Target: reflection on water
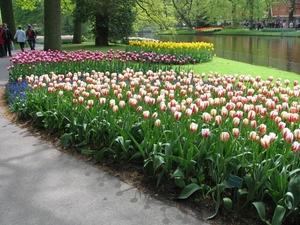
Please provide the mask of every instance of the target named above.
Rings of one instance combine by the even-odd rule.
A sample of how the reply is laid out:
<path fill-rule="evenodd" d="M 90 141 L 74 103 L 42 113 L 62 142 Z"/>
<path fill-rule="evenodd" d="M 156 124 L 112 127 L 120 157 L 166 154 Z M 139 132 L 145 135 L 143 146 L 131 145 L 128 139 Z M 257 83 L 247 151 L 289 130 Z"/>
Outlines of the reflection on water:
<path fill-rule="evenodd" d="M 275 68 L 300 74 L 300 38 L 284 37 L 271 37 L 249 36 L 217 36 L 183 35 L 171 36 L 173 35 L 161 35 L 145 34 L 141 36 L 158 39 L 162 41 L 189 42 L 201 42 L 201 41 L 213 43 L 215 48 L 214 53 L 218 56 L 224 58 L 266 67 Z"/>

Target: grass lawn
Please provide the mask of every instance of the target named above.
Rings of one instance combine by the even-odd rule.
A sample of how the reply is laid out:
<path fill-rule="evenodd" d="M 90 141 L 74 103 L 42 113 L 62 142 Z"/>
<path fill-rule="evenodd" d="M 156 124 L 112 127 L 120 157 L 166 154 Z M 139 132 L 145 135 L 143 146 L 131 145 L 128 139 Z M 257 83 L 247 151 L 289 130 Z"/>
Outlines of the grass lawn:
<path fill-rule="evenodd" d="M 300 80 L 300 75 L 295 73 L 280 70 L 261 66 L 257 66 L 249 64 L 225 59 L 216 57 L 210 62 L 194 65 L 189 65 L 182 67 L 185 70 L 193 69 L 197 73 L 202 73 L 217 72 L 222 75 L 226 74 L 230 75 L 239 74 L 237 75 L 245 74 L 243 75 L 261 76 L 264 80 L 271 76 L 275 78 L 288 79 L 292 81 L 295 80 Z M 106 52 L 111 49 L 115 50 L 125 50 L 125 45 L 113 45 L 102 47 L 95 46 L 93 42 L 86 42 L 82 44 L 66 44 L 62 45 L 62 49 L 68 51 L 84 50 L 99 51 Z"/>

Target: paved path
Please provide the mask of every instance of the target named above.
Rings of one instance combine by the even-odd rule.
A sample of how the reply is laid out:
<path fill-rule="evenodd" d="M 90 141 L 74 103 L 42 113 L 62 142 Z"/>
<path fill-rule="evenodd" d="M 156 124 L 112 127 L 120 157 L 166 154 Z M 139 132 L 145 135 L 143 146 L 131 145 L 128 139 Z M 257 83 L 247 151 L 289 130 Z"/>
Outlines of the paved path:
<path fill-rule="evenodd" d="M 77 225 L 81 224 L 90 225 L 94 224 L 101 225 L 147 225 L 172 224 L 176 225 L 187 224 L 207 225 L 207 222 L 200 221 L 191 215 L 184 213 L 177 208 L 166 204 L 153 198 L 137 189 L 102 171 L 78 159 L 59 151 L 52 146 L 4 118 L 0 108 L 0 207 L 0 225 Z M 0 90 L 8 80 L 8 72 L 6 68 L 10 65 L 10 58 L 0 58 Z"/>

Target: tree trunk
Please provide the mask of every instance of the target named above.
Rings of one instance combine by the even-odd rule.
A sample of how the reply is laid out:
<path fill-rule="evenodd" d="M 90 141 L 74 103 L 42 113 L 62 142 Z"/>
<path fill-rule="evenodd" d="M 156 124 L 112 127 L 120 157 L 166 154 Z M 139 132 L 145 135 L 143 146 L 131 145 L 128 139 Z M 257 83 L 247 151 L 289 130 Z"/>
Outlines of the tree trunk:
<path fill-rule="evenodd" d="M 2 21 L 3 23 L 7 23 L 7 25 L 10 30 L 12 35 L 14 35 L 16 31 L 15 22 L 14 18 L 13 7 L 12 0 L 0 0 L 1 13 Z"/>
<path fill-rule="evenodd" d="M 249 0 L 250 14 L 250 16 L 249 27 L 250 25 L 249 30 L 253 30 L 253 24 L 254 20 L 253 22 L 254 10 L 254 0 Z"/>
<path fill-rule="evenodd" d="M 110 44 L 108 43 L 109 27 L 108 29 L 109 20 L 107 16 L 101 14 L 97 14 L 96 16 L 95 14 L 96 20 L 96 30 L 95 45 L 98 46 L 107 46 Z"/>
<path fill-rule="evenodd" d="M 81 21 L 77 20 L 75 20 L 74 23 L 74 28 L 73 43 L 77 44 L 81 44 L 82 42 L 82 25 Z"/>
<path fill-rule="evenodd" d="M 289 22 L 294 21 L 294 9 L 293 8 L 289 10 L 289 14 L 288 19 Z"/>
<path fill-rule="evenodd" d="M 232 13 L 231 11 L 232 15 L 232 26 L 233 28 L 237 28 L 237 24 L 238 24 L 237 20 L 236 11 L 236 4 L 235 0 L 233 0 L 232 3 Z"/>
<path fill-rule="evenodd" d="M 44 0 L 44 49 L 45 51 L 49 50 L 49 49 L 54 51 L 56 50 L 61 51 L 61 0 Z"/>

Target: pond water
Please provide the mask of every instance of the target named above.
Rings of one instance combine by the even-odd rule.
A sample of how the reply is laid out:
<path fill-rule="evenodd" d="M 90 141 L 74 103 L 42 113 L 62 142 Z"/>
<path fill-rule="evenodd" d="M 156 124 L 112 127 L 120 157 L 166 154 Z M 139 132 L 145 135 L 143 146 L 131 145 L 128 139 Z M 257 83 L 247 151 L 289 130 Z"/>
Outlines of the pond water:
<path fill-rule="evenodd" d="M 300 37 L 280 37 L 246 36 L 227 36 L 213 35 L 215 36 L 207 35 L 203 36 L 197 35 L 179 35 L 175 36 L 169 35 L 155 35 L 147 33 L 148 34 L 139 34 L 140 37 L 145 37 L 157 39 L 162 41 L 187 42 L 201 42 L 201 41 L 213 43 L 215 49 L 214 53 L 219 57 L 247 63 L 255 65 L 264 66 L 292 72 L 296 73 L 300 75 Z"/>

